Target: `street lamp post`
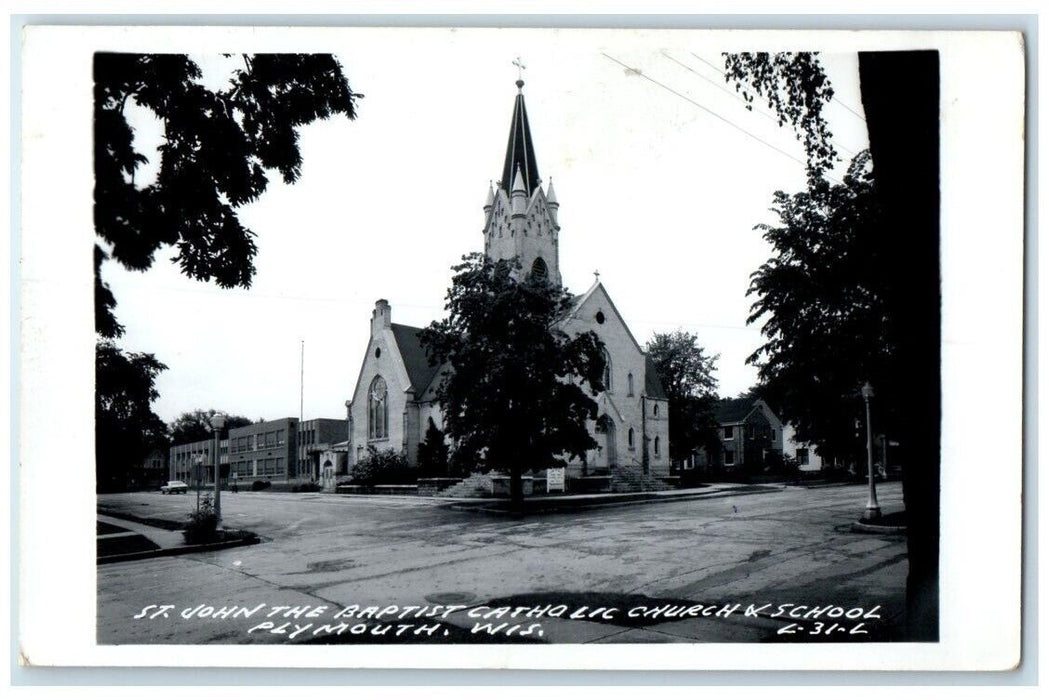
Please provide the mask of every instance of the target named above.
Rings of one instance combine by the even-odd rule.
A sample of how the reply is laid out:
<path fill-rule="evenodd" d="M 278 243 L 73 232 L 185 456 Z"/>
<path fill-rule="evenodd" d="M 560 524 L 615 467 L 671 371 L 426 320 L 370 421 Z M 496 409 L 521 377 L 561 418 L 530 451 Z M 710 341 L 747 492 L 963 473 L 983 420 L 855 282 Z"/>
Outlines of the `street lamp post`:
<path fill-rule="evenodd" d="M 213 448 L 214 464 L 215 468 L 214 473 L 215 484 L 214 489 L 214 511 L 216 518 L 216 528 L 221 524 L 220 483 L 221 466 L 220 449 L 220 438 L 221 430 L 225 422 L 225 417 L 221 414 L 216 414 L 210 418 L 213 431 Z"/>
<path fill-rule="evenodd" d="M 868 466 L 868 479 L 869 491 L 868 500 L 865 510 L 864 519 L 868 521 L 880 518 L 881 512 L 878 504 L 874 479 L 872 437 L 870 413 L 870 399 L 874 394 L 873 390 L 868 381 L 861 388 L 861 393 L 864 399 L 866 415 L 867 458 Z"/>
<path fill-rule="evenodd" d="M 203 462 L 203 459 L 201 455 L 197 455 L 194 459 L 194 475 L 196 487 L 197 500 L 196 508 L 199 513 L 200 507 L 200 495 L 202 475 L 201 470 Z"/>

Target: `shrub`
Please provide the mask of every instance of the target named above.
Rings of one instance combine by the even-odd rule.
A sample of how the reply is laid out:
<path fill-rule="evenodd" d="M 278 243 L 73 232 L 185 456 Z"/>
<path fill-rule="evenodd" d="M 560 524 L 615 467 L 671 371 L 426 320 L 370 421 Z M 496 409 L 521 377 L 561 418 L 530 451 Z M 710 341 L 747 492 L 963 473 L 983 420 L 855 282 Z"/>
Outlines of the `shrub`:
<path fill-rule="evenodd" d="M 321 491 L 321 485 L 318 483 L 311 480 L 309 481 L 303 481 L 293 484 L 292 488 L 292 492 L 317 492 Z"/>
<path fill-rule="evenodd" d="M 379 451 L 369 446 L 367 454 L 350 469 L 350 483 L 362 485 L 391 484 L 399 484 L 414 483 L 418 476 L 416 470 L 409 465 L 403 454 L 393 450 L 385 450 Z"/>
<path fill-rule="evenodd" d="M 214 508 L 213 495 L 207 494 L 202 497 L 198 510 L 189 514 L 189 520 L 183 534 L 185 542 L 189 544 L 203 544 L 217 541 L 219 537 L 217 530 L 218 519 Z"/>
<path fill-rule="evenodd" d="M 267 480 L 255 480 L 252 484 L 251 491 L 259 491 L 268 489 L 271 485 L 271 482 Z"/>

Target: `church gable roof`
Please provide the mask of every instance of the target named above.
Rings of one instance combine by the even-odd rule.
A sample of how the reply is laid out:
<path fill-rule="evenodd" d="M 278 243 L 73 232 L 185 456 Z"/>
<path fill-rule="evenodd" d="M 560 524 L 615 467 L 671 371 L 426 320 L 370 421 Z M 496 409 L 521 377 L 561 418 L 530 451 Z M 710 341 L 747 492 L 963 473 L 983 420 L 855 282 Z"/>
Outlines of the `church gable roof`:
<path fill-rule="evenodd" d="M 600 281 L 596 281 L 584 294 L 574 297 L 573 298 L 569 313 L 565 315 L 564 320 L 576 315 L 586 302 L 599 293 L 607 303 L 609 308 L 614 314 L 619 321 L 633 345 L 639 352 L 644 353 L 641 347 L 638 343 L 625 320 L 616 307 L 609 294 Z"/>
<path fill-rule="evenodd" d="M 390 328 L 394 336 L 402 361 L 407 372 L 412 390 L 419 396 L 430 384 L 439 367 L 435 364 L 431 364 L 419 339 L 422 329 L 401 324 L 391 323 Z"/>

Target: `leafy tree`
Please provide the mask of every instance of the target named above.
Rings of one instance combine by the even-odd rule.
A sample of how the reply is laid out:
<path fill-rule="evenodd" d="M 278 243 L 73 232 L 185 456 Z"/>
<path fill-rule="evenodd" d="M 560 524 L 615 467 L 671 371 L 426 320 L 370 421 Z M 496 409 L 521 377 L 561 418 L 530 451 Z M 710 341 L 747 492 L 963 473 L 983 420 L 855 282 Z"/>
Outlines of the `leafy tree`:
<path fill-rule="evenodd" d="M 186 275 L 199 280 L 214 280 L 222 287 L 249 287 L 254 273 L 255 235 L 238 221 L 237 208 L 257 199 L 266 188 L 273 170 L 289 185 L 299 178 L 302 163 L 297 131 L 300 126 L 338 114 L 355 119 L 355 100 L 361 96 L 352 92 L 335 57 L 327 54 L 260 54 L 240 56 L 244 66 L 233 71 L 224 89 L 214 90 L 204 87 L 201 68 L 186 55 L 95 53 L 94 64 L 95 229 L 100 239 L 111 247 L 111 256 L 130 270 L 147 270 L 162 246 L 175 246 L 175 260 Z M 156 182 L 141 185 L 134 180 L 137 169 L 149 159 L 135 149 L 134 132 L 126 117 L 130 103 L 151 111 L 165 125 Z"/>
<path fill-rule="evenodd" d="M 765 98 L 769 107 L 778 115 L 780 126 L 789 123 L 803 140 L 807 157 L 806 169 L 811 182 L 818 179 L 837 161 L 837 153 L 831 141 L 831 132 L 822 114 L 822 106 L 833 98 L 834 91 L 819 61 L 817 53 L 806 52 L 794 53 L 758 53 L 725 54 L 726 81 L 735 83 L 735 87 L 747 102 L 747 109 L 751 111 L 755 95 Z"/>
<path fill-rule="evenodd" d="M 457 456 L 472 455 L 488 467 L 507 470 L 511 477 L 511 497 L 518 507 L 523 497 L 521 479 L 524 470 L 562 464 L 564 455 L 581 458 L 596 445 L 587 428 L 587 421 L 596 419 L 597 405 L 584 388 L 596 395 L 602 388 L 603 344 L 592 331 L 571 337 L 556 325 L 570 307 L 571 295 L 535 276 L 520 281 L 518 260 L 494 262 L 475 252 L 454 268 L 455 276 L 446 298 L 448 317 L 425 328 L 420 338 L 431 361 L 450 366 L 439 385 L 438 398 L 444 414 L 445 430 L 457 444 Z"/>
<path fill-rule="evenodd" d="M 182 444 L 212 439 L 212 418 L 220 412 L 214 409 L 203 410 L 197 409 L 193 411 L 183 413 L 171 423 L 170 428 L 171 440 L 173 444 Z M 228 439 L 229 430 L 250 425 L 254 422 L 243 416 L 227 415 L 222 429 L 220 433 L 220 439 Z"/>
<path fill-rule="evenodd" d="M 875 388 L 878 413 L 895 413 L 902 467 L 904 499 L 907 510 L 909 563 L 907 593 L 909 638 L 916 641 L 938 639 L 940 438 L 941 394 L 940 384 L 939 143 L 939 54 L 935 51 L 860 52 L 859 57 L 860 87 L 870 146 L 875 196 L 882 223 L 869 245 L 881 249 L 880 260 L 892 262 L 884 266 L 881 293 L 885 314 L 883 345 L 892 346 L 891 370 Z M 808 99 L 825 85 L 825 74 L 812 53 L 793 66 L 803 68 L 792 72 L 766 55 L 750 54 L 743 61 L 726 54 L 727 78 L 760 90 L 761 84 L 784 86 L 773 108 L 805 134 L 810 166 L 810 185 L 819 178 L 821 155 L 829 152 L 829 134 L 816 129 L 817 120 L 797 121 L 783 105 L 820 111 L 825 100 Z M 847 281 L 841 291 L 848 293 Z"/>
<path fill-rule="evenodd" d="M 166 367 L 150 354 L 125 353 L 114 346 L 112 342 L 104 340 L 96 344 L 96 393 L 95 400 L 96 422 L 96 488 L 100 491 L 120 490 L 126 487 L 132 469 L 142 461 L 151 449 L 167 445 L 166 425 L 150 410 L 150 404 L 158 395 L 155 386 L 155 379 Z"/>
<path fill-rule="evenodd" d="M 153 381 L 164 366 L 151 355 L 124 354 L 111 341 L 124 333 L 114 314 L 116 299 L 101 277 L 102 263 L 111 257 L 130 270 L 148 270 L 162 246 L 172 246 L 183 273 L 198 280 L 215 280 L 221 287 L 249 286 L 254 273 L 255 237 L 238 219 L 237 208 L 260 197 L 273 170 L 287 183 L 294 182 L 302 171 L 297 129 L 304 124 L 338 114 L 355 118 L 355 100 L 362 96 L 352 93 L 337 61 L 329 54 L 242 55 L 226 86 L 215 91 L 204 86 L 200 67 L 186 55 L 96 53 L 94 59 L 94 223 L 99 242 L 94 252 L 96 330 L 100 340 L 96 347 L 96 448 L 100 470 L 116 469 L 118 452 L 121 471 L 145 456 L 146 446 L 134 439 L 118 446 L 113 441 L 129 436 L 154 434 L 160 419 L 148 408 L 157 395 Z M 136 149 L 134 129 L 127 119 L 132 104 L 150 111 L 164 126 L 158 173 L 153 183 L 136 182 L 136 171 L 150 160 Z M 144 402 L 134 408 L 125 402 Z"/>
<path fill-rule="evenodd" d="M 671 333 L 654 333 L 645 350 L 653 362 L 669 399 L 669 430 L 673 439 L 670 445 L 670 456 L 673 461 L 680 463 L 688 459 L 697 448 L 707 448 L 712 455 L 720 443 L 717 437 L 714 410 L 717 399 L 717 381 L 714 375 L 719 355 L 710 355 L 698 344 L 698 335 L 679 330 Z"/>
<path fill-rule="evenodd" d="M 774 193 L 774 209 L 781 221 L 780 226 L 758 225 L 776 255 L 752 274 L 748 295 L 756 297 L 748 323 L 763 321 L 762 331 L 767 340 L 747 360 L 757 365 L 765 393 L 776 396 L 777 409 L 796 426 L 798 440 L 815 443 L 824 457 L 856 458 L 859 454 L 853 423 L 864 407 L 858 397 L 859 387 L 867 381 L 881 389 L 879 420 L 885 431 L 895 428 L 892 361 L 896 348 L 889 332 L 885 285 L 892 281 L 884 272 L 890 262 L 878 242 L 882 223 L 866 150 L 855 157 L 840 186 L 819 179 L 807 190 L 793 195 Z"/>
<path fill-rule="evenodd" d="M 432 417 L 430 416 L 424 438 L 424 442 L 419 444 L 417 457 L 420 473 L 425 476 L 449 476 L 449 451 L 442 431 L 438 429 Z"/>

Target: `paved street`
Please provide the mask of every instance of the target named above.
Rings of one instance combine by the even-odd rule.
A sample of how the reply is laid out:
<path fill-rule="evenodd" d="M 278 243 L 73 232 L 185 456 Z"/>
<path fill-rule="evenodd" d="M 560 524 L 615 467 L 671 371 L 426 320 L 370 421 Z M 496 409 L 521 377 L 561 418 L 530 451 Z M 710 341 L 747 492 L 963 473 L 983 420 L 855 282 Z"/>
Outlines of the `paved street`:
<path fill-rule="evenodd" d="M 802 637 L 833 629 L 825 641 L 863 641 L 885 637 L 903 608 L 907 563 L 904 537 L 852 533 L 848 525 L 860 516 L 867 495 L 864 486 L 797 487 L 711 499 L 597 508 L 573 513 L 531 515 L 522 519 L 453 510 L 437 499 L 264 493 L 222 494 L 225 526 L 252 530 L 264 538 L 260 545 L 213 552 L 103 565 L 98 568 L 99 643 L 285 643 L 297 624 L 304 628 L 293 641 L 403 642 L 429 636 L 425 622 L 440 622 L 436 641 L 494 641 L 528 632 L 526 641 L 571 642 L 817 641 Z M 195 496 L 137 493 L 98 496 L 100 505 L 144 516 L 181 519 L 193 508 Z M 417 625 L 396 639 L 397 630 L 381 632 L 328 628 L 316 638 L 320 625 L 346 622 L 361 627 L 384 621 Z M 886 512 L 903 509 L 899 483 L 880 484 L 879 497 Z M 460 632 L 482 623 L 509 623 L 495 634 L 490 627 L 461 640 Z M 269 618 L 270 606 L 310 606 L 316 617 L 281 610 Z M 228 609 L 225 615 L 204 609 L 187 619 L 181 615 L 199 605 Z M 148 605 L 174 605 L 161 613 L 157 607 L 134 619 Z M 360 606 L 338 620 L 333 614 L 347 606 Z M 824 608 L 818 616 L 800 617 L 815 606 Z M 245 606 L 238 618 L 227 606 Z M 273 629 L 248 631 L 265 622 Z M 380 616 L 367 605 L 387 609 Z M 744 615 L 749 604 L 757 614 Z"/>

